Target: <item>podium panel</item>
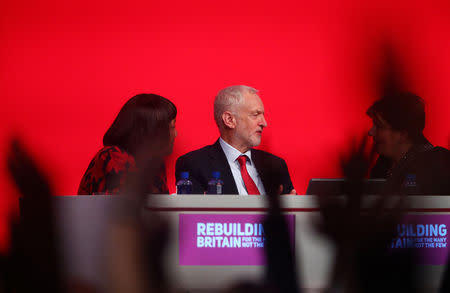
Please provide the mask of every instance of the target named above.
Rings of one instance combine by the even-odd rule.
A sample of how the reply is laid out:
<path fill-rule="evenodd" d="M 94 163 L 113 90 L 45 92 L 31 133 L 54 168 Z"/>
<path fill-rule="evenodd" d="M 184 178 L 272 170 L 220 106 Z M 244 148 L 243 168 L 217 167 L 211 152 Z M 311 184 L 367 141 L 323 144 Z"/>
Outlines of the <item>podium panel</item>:
<path fill-rule="evenodd" d="M 170 227 L 169 244 L 167 248 L 166 265 L 172 285 L 177 288 L 195 291 L 210 291 L 223 289 L 240 280 L 258 281 L 264 278 L 264 232 L 261 224 L 267 209 L 267 201 L 261 196 L 211 195 L 149 195 L 144 214 L 152 214 L 167 220 Z M 78 279 L 85 280 L 102 287 L 105 255 L 104 250 L 109 212 L 112 208 L 116 197 L 106 196 L 69 196 L 55 198 L 55 202 L 67 267 L 67 274 Z M 450 196 L 409 196 L 406 200 L 406 220 L 397 226 L 397 234 L 390 245 L 393 250 L 414 247 L 420 251 L 421 286 L 432 292 L 439 288 L 442 275 L 449 252 L 447 230 L 450 226 Z M 295 250 L 298 276 L 306 291 L 316 292 L 326 287 L 332 276 L 335 254 L 335 249 L 332 243 L 315 229 L 321 218 L 316 196 L 281 196 L 281 205 L 291 236 L 290 240 Z M 375 197 L 366 197 L 365 202 L 370 203 Z"/>

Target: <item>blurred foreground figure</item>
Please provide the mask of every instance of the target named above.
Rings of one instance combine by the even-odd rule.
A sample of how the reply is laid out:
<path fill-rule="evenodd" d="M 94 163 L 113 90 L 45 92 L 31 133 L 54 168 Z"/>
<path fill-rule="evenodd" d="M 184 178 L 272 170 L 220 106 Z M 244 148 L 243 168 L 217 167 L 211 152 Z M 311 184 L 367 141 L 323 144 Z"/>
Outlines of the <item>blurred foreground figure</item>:
<path fill-rule="evenodd" d="M 370 156 L 365 154 L 367 137 L 359 146 L 354 148 L 349 157 L 342 160 L 342 167 L 346 181 L 341 193 L 346 195 L 342 197 L 332 196 L 318 196 L 322 217 L 322 221 L 319 229 L 333 241 L 336 247 L 336 256 L 334 278 L 330 286 L 330 292 L 378 292 L 415 292 L 415 261 L 413 250 L 407 249 L 397 252 L 389 250 L 389 245 L 396 231 L 396 226 L 401 217 L 402 199 L 389 196 L 380 196 L 373 201 L 368 202 L 363 193 L 364 179 L 368 171 Z"/>
<path fill-rule="evenodd" d="M 64 275 L 64 260 L 61 256 L 61 239 L 57 232 L 55 220 L 57 212 L 54 208 L 52 202 L 53 193 L 47 178 L 19 142 L 13 141 L 8 154 L 8 170 L 22 197 L 20 221 L 12 225 L 10 256 L 0 258 L 0 292 L 68 292 L 79 293 L 102 292 L 123 293 L 168 292 L 168 284 L 163 265 L 163 253 L 167 243 L 168 225 L 161 217 L 150 214 L 144 219 L 142 214 L 146 200 L 145 195 L 149 176 L 156 175 L 159 170 L 156 163 L 161 161 L 161 152 L 144 152 L 139 149 L 137 159 L 142 163 L 134 176 L 128 177 L 123 192 L 125 196 L 115 198 L 114 212 L 111 216 L 106 241 L 108 241 L 106 257 L 107 264 L 106 275 L 108 286 L 105 291 L 84 280 L 78 280 Z"/>
<path fill-rule="evenodd" d="M 266 239 L 265 248 L 265 252 L 267 260 L 266 273 L 266 278 L 265 282 L 273 292 L 288 293 L 292 293 L 301 292 L 300 282 L 297 278 L 297 268 L 294 248 L 289 241 L 289 235 L 288 226 L 285 218 L 281 211 L 280 200 L 279 196 L 284 188 L 280 185 L 277 193 L 273 188 L 267 198 L 268 204 L 268 212 L 264 224 L 264 228 Z M 276 182 L 272 182 L 269 186 L 276 186 Z"/>
<path fill-rule="evenodd" d="M 171 292 L 170 281 L 164 266 L 165 258 L 165 251 L 167 247 L 170 228 L 165 219 L 161 216 L 145 210 L 146 205 L 150 205 L 154 198 L 146 197 L 148 190 L 148 178 L 152 178 L 159 173 L 158 163 L 162 161 L 162 153 L 158 150 L 149 151 L 144 145 L 144 149 L 138 151 L 136 159 L 140 164 L 138 169 L 133 176 L 128 176 L 127 183 L 122 191 L 124 196 L 115 198 L 116 204 L 111 220 L 109 230 L 107 268 L 108 266 L 108 281 L 109 287 L 107 292 L 116 293 L 138 293 L 153 292 L 158 293 Z"/>
<path fill-rule="evenodd" d="M 450 292 L 450 255 L 449 255 L 446 268 L 442 278 L 442 283 L 440 293 L 446 293 Z"/>
<path fill-rule="evenodd" d="M 7 160 L 9 173 L 21 196 L 21 210 L 20 221 L 11 226 L 11 243 L 10 254 L 4 263 L 3 274 L 3 283 L 5 292 L 64 292 L 66 288 L 62 276 L 61 254 L 57 242 L 58 238 L 54 221 L 54 212 L 51 202 L 53 194 L 49 182 L 43 173 L 18 141 L 13 141 L 10 146 Z"/>
<path fill-rule="evenodd" d="M 89 165 L 81 181 L 78 191 L 78 195 L 95 194 L 116 194 L 122 191 L 128 174 L 136 172 L 142 165 L 136 158 L 141 156 L 145 160 L 146 152 L 156 154 L 161 158 L 161 162 L 155 162 L 160 170 L 154 177 L 147 180 L 148 184 L 145 193 L 168 194 L 165 170 L 163 159 L 172 152 L 174 140 L 177 134 L 175 127 L 175 122 L 177 110 L 174 104 L 166 98 L 153 94 L 139 94 L 127 101 L 120 111 L 113 123 L 104 135 L 103 142 L 104 146 L 95 156 Z"/>
<path fill-rule="evenodd" d="M 370 176 L 374 178 L 387 178 L 387 192 L 398 194 L 419 194 L 440 195 L 450 194 L 450 152 L 442 147 L 435 147 L 424 137 L 423 132 L 425 125 L 425 112 L 424 101 L 419 97 L 411 93 L 394 92 L 377 101 L 367 110 L 367 114 L 373 121 L 373 125 L 368 134 L 373 137 L 375 149 L 379 156 Z"/>

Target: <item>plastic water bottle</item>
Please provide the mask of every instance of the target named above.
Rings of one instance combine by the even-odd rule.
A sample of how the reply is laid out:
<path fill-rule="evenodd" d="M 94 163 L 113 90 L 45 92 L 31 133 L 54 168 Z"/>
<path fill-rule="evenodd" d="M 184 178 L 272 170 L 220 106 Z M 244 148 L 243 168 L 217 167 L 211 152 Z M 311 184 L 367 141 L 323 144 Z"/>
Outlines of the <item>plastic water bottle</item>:
<path fill-rule="evenodd" d="M 176 184 L 177 190 L 177 194 L 192 194 L 193 188 L 192 180 L 191 182 L 189 179 L 189 172 L 181 172 L 180 175 L 180 179 Z"/>
<path fill-rule="evenodd" d="M 414 174 L 407 174 L 403 183 L 403 189 L 405 193 L 409 195 L 413 195 L 418 194 L 418 191 L 416 179 L 416 175 Z"/>
<path fill-rule="evenodd" d="M 223 182 L 220 178 L 220 172 L 216 171 L 212 173 L 212 180 L 211 178 L 208 182 L 208 185 L 207 194 L 222 194 L 223 188 Z"/>

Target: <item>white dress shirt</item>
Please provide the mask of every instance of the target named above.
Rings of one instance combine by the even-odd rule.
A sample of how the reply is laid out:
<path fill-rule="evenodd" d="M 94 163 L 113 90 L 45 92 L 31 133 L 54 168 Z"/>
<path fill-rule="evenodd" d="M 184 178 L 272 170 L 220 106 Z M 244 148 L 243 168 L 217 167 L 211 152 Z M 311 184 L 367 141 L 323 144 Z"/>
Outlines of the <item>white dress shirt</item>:
<path fill-rule="evenodd" d="M 233 147 L 226 142 L 221 138 L 219 138 L 219 142 L 224 152 L 231 170 L 233 177 L 240 195 L 248 195 L 244 182 L 242 178 L 240 169 L 240 165 L 237 159 L 239 156 L 243 155 L 247 156 L 246 165 L 247 170 L 250 176 L 255 183 L 261 195 L 265 195 L 265 190 L 260 177 L 252 160 L 251 156 L 251 152 L 249 149 L 247 152 L 243 153 Z"/>

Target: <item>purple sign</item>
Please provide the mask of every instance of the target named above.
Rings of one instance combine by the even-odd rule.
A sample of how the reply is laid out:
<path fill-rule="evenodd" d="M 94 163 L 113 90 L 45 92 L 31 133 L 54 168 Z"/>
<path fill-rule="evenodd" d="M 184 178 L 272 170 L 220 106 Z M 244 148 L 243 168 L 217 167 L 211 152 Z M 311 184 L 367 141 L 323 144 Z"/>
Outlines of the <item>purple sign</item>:
<path fill-rule="evenodd" d="M 266 262 L 264 252 L 265 239 L 263 225 L 264 215 L 252 214 L 179 214 L 179 265 L 265 265 Z M 294 247 L 295 239 L 295 215 L 286 215 L 292 248 Z"/>
<path fill-rule="evenodd" d="M 403 218 L 402 223 L 397 225 L 396 236 L 392 239 L 391 246 L 392 249 L 397 249 L 414 248 L 417 253 L 418 261 L 420 264 L 431 265 L 443 265 L 447 263 L 447 258 L 449 254 L 449 246 L 448 229 L 450 226 L 450 215 L 439 215 L 408 215 Z"/>

